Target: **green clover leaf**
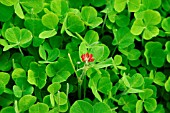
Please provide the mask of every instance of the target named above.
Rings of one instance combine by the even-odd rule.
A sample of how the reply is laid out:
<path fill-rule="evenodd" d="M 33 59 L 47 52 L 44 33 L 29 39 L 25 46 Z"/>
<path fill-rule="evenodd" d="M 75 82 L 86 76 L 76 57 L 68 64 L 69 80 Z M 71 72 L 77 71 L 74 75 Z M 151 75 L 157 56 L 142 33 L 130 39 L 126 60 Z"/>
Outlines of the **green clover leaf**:
<path fill-rule="evenodd" d="M 2 94 L 3 93 L 5 89 L 7 84 L 8 84 L 10 77 L 10 75 L 9 74 L 4 72 L 0 72 L 0 94 Z"/>
<path fill-rule="evenodd" d="M 30 14 L 35 14 L 40 13 L 43 9 L 43 0 L 20 0 L 20 3 L 26 12 Z"/>
<path fill-rule="evenodd" d="M 119 48 L 125 48 L 134 43 L 135 36 L 131 33 L 130 32 L 129 28 L 125 27 L 123 27 L 119 29 L 118 30 L 115 34 L 115 37 L 112 43 L 114 45 L 118 45 Z"/>
<path fill-rule="evenodd" d="M 44 103 L 39 103 L 32 105 L 29 109 L 29 113 L 36 113 L 34 112 L 39 113 L 48 113 L 49 109 L 48 105 Z"/>
<path fill-rule="evenodd" d="M 0 17 L 0 21 L 5 22 L 9 20 L 12 16 L 14 11 L 13 12 L 13 7 L 11 6 L 7 6 L 0 3 L 0 12 L 1 10 L 0 14 L 1 16 Z M 5 13 L 4 14 L 4 12 L 5 12 Z"/>
<path fill-rule="evenodd" d="M 92 28 L 94 28 L 100 25 L 103 21 L 104 20 L 100 17 L 97 17 L 97 13 L 96 9 L 91 6 L 84 6 L 81 11 L 81 16 L 82 18 L 85 23 L 85 25 L 90 26 Z"/>
<path fill-rule="evenodd" d="M 141 2 L 141 0 L 115 0 L 114 3 L 114 7 L 117 12 L 121 12 L 125 9 L 126 3 L 128 6 L 129 13 L 130 12 L 137 12 L 139 10 Z"/>
<path fill-rule="evenodd" d="M 164 18 L 161 25 L 162 25 L 162 27 L 165 31 L 165 33 L 170 34 L 170 17 L 166 17 L 168 18 Z"/>
<path fill-rule="evenodd" d="M 149 61 L 151 61 L 152 64 L 156 67 L 162 67 L 164 65 L 165 59 L 165 53 L 162 49 L 162 44 L 159 42 L 147 42 L 145 46 L 145 50 L 144 55 L 146 57 L 146 61 L 147 65 L 149 65 Z"/>
<path fill-rule="evenodd" d="M 131 28 L 131 33 L 135 35 L 139 35 L 143 32 L 142 38 L 146 40 L 148 40 L 152 39 L 152 38 L 157 36 L 159 34 L 159 30 L 157 26 L 156 25 L 160 23 L 161 19 L 161 16 L 159 12 L 152 10 L 145 10 L 147 11 L 142 11 L 144 12 L 140 13 L 142 15 L 140 15 L 141 17 L 138 16 L 134 22 Z"/>
<path fill-rule="evenodd" d="M 69 8 L 69 3 L 68 5 L 67 1 L 63 0 L 59 0 L 55 1 L 57 0 L 52 0 L 50 6 L 51 10 L 56 13 L 59 17 L 60 19 L 63 15 L 64 17 L 67 12 L 68 12 Z"/>
<path fill-rule="evenodd" d="M 93 113 L 93 106 L 87 102 L 82 100 L 79 100 L 75 102 L 74 103 L 71 107 L 70 109 L 70 113 Z"/>
<path fill-rule="evenodd" d="M 146 0 L 142 0 L 143 7 L 147 9 L 156 9 L 160 7 L 161 6 L 161 2 L 163 1 L 159 0 L 148 0 L 150 1 Z"/>
<path fill-rule="evenodd" d="M 28 30 L 23 28 L 23 29 L 18 28 L 20 27 L 11 27 L 13 28 L 8 28 L 5 33 L 5 37 L 8 41 L 10 44 L 11 45 L 6 45 L 3 50 L 3 51 L 7 51 L 8 49 L 16 47 L 19 48 L 21 47 L 24 48 L 28 47 L 31 43 L 32 39 L 32 33 Z"/>
<path fill-rule="evenodd" d="M 41 89 L 45 86 L 46 82 L 47 76 L 45 72 L 45 65 L 36 63 L 37 62 L 31 62 L 30 67 L 30 69 L 28 71 L 28 82 L 31 84 L 36 86 L 40 89 Z"/>
<path fill-rule="evenodd" d="M 18 108 L 19 106 L 19 111 L 22 112 L 24 112 L 30 108 L 28 107 L 30 107 L 36 102 L 37 98 L 34 96 L 30 95 L 27 95 L 23 96 L 21 99 L 20 97 Z"/>

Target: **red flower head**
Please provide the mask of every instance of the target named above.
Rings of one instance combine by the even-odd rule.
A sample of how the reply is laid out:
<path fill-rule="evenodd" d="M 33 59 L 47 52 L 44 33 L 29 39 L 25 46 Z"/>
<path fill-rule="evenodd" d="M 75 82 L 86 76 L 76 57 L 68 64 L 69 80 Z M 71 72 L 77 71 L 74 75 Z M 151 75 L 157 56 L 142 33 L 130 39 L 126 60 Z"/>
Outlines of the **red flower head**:
<path fill-rule="evenodd" d="M 82 54 L 81 57 L 83 62 L 93 62 L 94 60 L 93 55 L 88 53 L 84 54 Z"/>

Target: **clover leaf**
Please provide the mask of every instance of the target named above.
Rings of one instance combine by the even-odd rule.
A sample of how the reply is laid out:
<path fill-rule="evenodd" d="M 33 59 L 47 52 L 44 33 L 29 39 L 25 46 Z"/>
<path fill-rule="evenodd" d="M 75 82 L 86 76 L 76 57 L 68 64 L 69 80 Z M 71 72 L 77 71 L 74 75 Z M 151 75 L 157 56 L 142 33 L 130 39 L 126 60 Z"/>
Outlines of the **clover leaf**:
<path fill-rule="evenodd" d="M 40 33 L 39 36 L 39 37 L 43 39 L 52 37 L 57 34 L 58 26 L 57 26 L 59 21 L 58 16 L 55 14 L 51 12 L 48 13 L 44 15 L 43 14 L 42 20 L 42 24 L 51 30 L 46 30 Z"/>
<path fill-rule="evenodd" d="M 115 35 L 114 33 L 115 37 L 112 43 L 114 45 L 118 45 L 119 48 L 125 48 L 134 43 L 135 36 L 131 33 L 130 32 L 129 28 L 125 27 L 121 27 L 123 28 L 118 29 L 118 31 L 116 31 Z"/>
<path fill-rule="evenodd" d="M 52 83 L 51 85 L 49 85 L 47 89 L 48 91 L 49 92 L 53 94 L 54 94 L 59 91 L 60 87 L 61 89 L 61 84 L 60 84 L 56 82 Z"/>
<path fill-rule="evenodd" d="M 67 80 L 69 76 L 73 73 L 73 70 L 71 65 L 68 59 L 64 58 L 59 58 L 56 62 L 48 64 L 46 67 L 46 72 L 49 77 L 53 77 L 53 80 L 51 81 L 56 82 L 63 82 Z"/>
<path fill-rule="evenodd" d="M 160 85 L 160 86 L 164 86 L 164 82 L 166 77 L 164 74 L 165 73 L 160 72 L 156 72 L 156 73 L 153 80 L 154 80 L 154 83 Z"/>
<path fill-rule="evenodd" d="M 24 112 L 30 108 L 28 107 L 30 107 L 35 103 L 37 98 L 34 96 L 30 95 L 27 95 L 23 96 L 21 99 L 20 97 L 18 108 L 19 106 L 19 111 L 22 112 Z"/>
<path fill-rule="evenodd" d="M 168 53 L 167 54 L 166 58 L 169 63 L 170 63 L 170 41 L 167 41 L 165 45 L 166 46 L 166 50 L 164 50 Z"/>
<path fill-rule="evenodd" d="M 131 61 L 136 60 L 140 57 L 141 53 L 138 49 L 132 49 L 128 51 L 128 50 L 119 49 L 120 52 L 127 56 L 127 58 Z"/>
<path fill-rule="evenodd" d="M 162 44 L 159 42 L 147 42 L 145 46 L 145 50 L 144 54 L 146 58 L 146 62 L 148 66 L 149 65 L 150 60 L 152 64 L 156 67 L 162 67 L 164 65 L 165 59 L 165 53 L 162 49 Z"/>
<path fill-rule="evenodd" d="M 142 0 L 143 7 L 145 7 L 147 9 L 156 9 L 160 7 L 162 1 L 160 0 L 154 0 L 150 1 L 146 0 Z"/>
<path fill-rule="evenodd" d="M 115 0 L 114 5 L 115 10 L 118 12 L 122 12 L 125 8 L 126 4 L 128 5 L 128 11 L 131 12 L 137 12 L 139 10 L 141 2 L 141 0 Z"/>
<path fill-rule="evenodd" d="M 168 18 L 164 18 L 161 25 L 162 25 L 162 27 L 165 31 L 165 33 L 169 34 L 170 32 L 169 28 L 170 29 L 169 25 L 170 27 L 170 17 L 166 17 Z"/>
<path fill-rule="evenodd" d="M 170 92 L 170 77 L 168 77 L 167 81 L 165 83 L 165 90 L 168 92 Z"/>
<path fill-rule="evenodd" d="M 14 107 L 10 106 L 6 107 L 5 107 L 1 109 L 1 113 L 10 113 L 8 112 L 12 113 L 15 113 L 15 111 Z"/>
<path fill-rule="evenodd" d="M 155 110 L 157 106 L 157 102 L 156 99 L 152 98 L 150 98 L 144 101 L 144 106 L 146 110 L 146 111 L 151 112 L 149 111 L 154 111 Z"/>
<path fill-rule="evenodd" d="M 106 4 L 108 2 L 105 0 L 92 0 L 91 3 L 92 5 L 96 7 L 100 7 Z M 85 1 L 86 0 L 84 0 L 84 1 Z"/>
<path fill-rule="evenodd" d="M 131 87 L 135 88 L 138 87 L 142 86 L 144 83 L 144 79 L 142 75 L 138 73 L 134 74 L 131 78 L 130 83 Z"/>
<path fill-rule="evenodd" d="M 112 113 L 112 111 L 108 105 L 102 102 L 98 102 L 93 106 L 89 103 L 83 100 L 79 100 L 75 102 L 74 102 L 70 109 L 70 113 L 75 113 L 79 112 L 88 113 Z"/>
<path fill-rule="evenodd" d="M 19 2 L 18 2 L 14 4 L 15 13 L 22 19 L 24 19 L 25 16 L 24 15 L 23 11 Z"/>
<path fill-rule="evenodd" d="M 44 103 L 39 103 L 32 105 L 29 109 L 29 113 L 36 113 L 34 112 L 39 113 L 48 113 L 49 109 L 48 105 Z"/>
<path fill-rule="evenodd" d="M 131 33 L 135 35 L 139 35 L 143 32 L 142 38 L 146 40 L 148 40 L 152 39 L 152 38 L 157 36 L 159 34 L 159 30 L 157 26 L 156 25 L 160 23 L 161 19 L 161 16 L 159 12 L 152 10 L 146 10 L 141 13 L 141 17 L 139 18 L 140 17 L 136 17 L 136 19 L 133 24 L 131 28 Z"/>
<path fill-rule="evenodd" d="M 1 60 L 0 65 L 0 70 L 3 71 L 9 71 L 11 69 L 12 65 L 12 61 L 10 59 L 10 52 L 8 51 L 6 52 L 2 52 L 4 53 L 0 55 L 0 62 Z"/>
<path fill-rule="evenodd" d="M 45 45 L 40 45 L 39 50 L 39 54 L 42 59 L 46 61 L 38 61 L 41 63 L 45 63 L 52 62 L 58 58 L 56 57 L 58 57 L 60 52 L 58 48 L 50 49 L 46 48 Z M 47 54 L 48 52 L 48 56 L 47 58 Z"/>
<path fill-rule="evenodd" d="M 82 100 L 77 100 L 79 101 L 74 102 L 70 109 L 70 113 L 76 113 L 80 112 L 87 113 L 93 113 L 93 106 L 87 102 Z"/>
<path fill-rule="evenodd" d="M 67 95 L 63 92 L 58 92 L 56 95 L 55 93 L 55 97 L 54 97 L 57 104 L 59 105 L 63 105 L 67 103 Z"/>
<path fill-rule="evenodd" d="M 96 9 L 91 6 L 84 6 L 81 11 L 81 16 L 82 18 L 85 23 L 85 25 L 90 26 L 92 28 L 94 28 L 100 25 L 103 21 L 104 20 L 100 17 L 97 17 L 97 13 Z"/>
<path fill-rule="evenodd" d="M 30 14 L 36 14 L 41 12 L 43 8 L 43 0 L 20 0 L 20 3 L 26 12 Z"/>
<path fill-rule="evenodd" d="M 1 14 L 0 19 L 0 21 L 5 22 L 9 20 L 12 16 L 13 14 L 13 10 L 12 6 L 7 6 L 0 3 L 0 11 L 1 9 L 0 16 Z M 7 13 L 4 13 L 5 12 Z"/>
<path fill-rule="evenodd" d="M 163 2 L 162 0 L 162 7 L 165 11 L 169 12 L 167 11 L 170 11 L 169 7 L 170 5 L 169 1 L 168 0 L 164 0 Z"/>
<path fill-rule="evenodd" d="M 99 36 L 97 32 L 92 30 L 88 30 L 90 31 L 87 31 L 84 38 L 86 42 L 90 45 L 90 44 L 94 44 L 94 43 L 98 42 L 99 38 Z"/>
<path fill-rule="evenodd" d="M 91 50 L 90 48 L 90 53 L 92 53 L 94 57 L 95 61 L 95 62 L 99 62 L 107 59 L 110 53 L 110 51 L 108 47 L 106 45 L 102 44 L 100 44 L 92 46 Z"/>
<path fill-rule="evenodd" d="M 22 57 L 21 62 L 21 64 L 24 70 L 27 71 L 28 71 L 30 63 L 35 61 L 34 57 L 32 56 L 24 56 L 26 57 Z"/>
<path fill-rule="evenodd" d="M 102 102 L 100 102 L 96 103 L 93 107 L 93 111 L 94 109 L 93 113 L 112 113 L 112 111 L 108 105 Z"/>
<path fill-rule="evenodd" d="M 135 109 L 135 104 L 137 101 L 137 96 L 135 94 L 131 94 L 129 95 L 125 95 L 121 96 L 118 102 L 118 105 L 123 105 L 122 109 L 125 111 L 130 111 L 134 109 Z"/>
<path fill-rule="evenodd" d="M 29 30 L 32 32 L 33 36 L 39 36 L 39 34 L 45 30 L 45 26 L 42 24 L 42 20 L 38 18 L 26 18 L 24 22 L 24 26 Z"/>
<path fill-rule="evenodd" d="M 130 20 L 128 16 L 121 14 L 123 15 L 119 14 L 121 15 L 117 15 L 116 18 L 116 24 L 120 27 L 125 27 L 129 25 Z"/>
<path fill-rule="evenodd" d="M 11 0 L 5 1 L 7 0 L 1 0 L 0 2 L 5 5 L 7 6 L 11 6 L 13 5 L 18 1 L 16 0 Z"/>
<path fill-rule="evenodd" d="M 97 99 L 101 102 L 102 102 L 102 99 L 100 95 L 97 90 L 97 84 L 99 80 L 101 77 L 101 75 L 96 73 L 93 73 L 90 77 L 89 84 L 87 85 L 91 88 L 92 92 Z"/>
<path fill-rule="evenodd" d="M 101 93 L 107 94 L 111 91 L 112 87 L 112 84 L 109 77 L 103 77 L 99 79 L 97 87 L 98 89 L 98 91 L 103 92 Z"/>
<path fill-rule="evenodd" d="M 16 85 L 13 86 L 13 91 L 15 96 L 20 98 L 22 95 L 32 94 L 34 90 L 34 88 L 27 82 L 26 73 L 24 69 L 20 68 L 16 68 L 12 73 L 12 78 L 15 82 Z"/>
<path fill-rule="evenodd" d="M 45 72 L 45 65 L 36 63 L 37 62 L 31 62 L 30 67 L 28 71 L 28 82 L 31 84 L 36 86 L 40 89 L 41 89 L 45 86 L 46 82 L 47 76 Z"/>
<path fill-rule="evenodd" d="M 57 27 L 59 20 L 57 15 L 51 12 L 49 13 L 48 13 L 44 15 L 43 14 L 42 20 L 42 24 L 48 28 L 51 29 L 55 29 Z"/>
<path fill-rule="evenodd" d="M 61 29 L 61 33 L 63 33 L 65 30 L 67 34 L 71 36 L 75 37 L 71 32 L 75 33 L 75 32 L 79 33 L 83 31 L 85 28 L 84 23 L 81 19 L 80 16 L 76 15 L 72 13 L 68 13 L 67 16 L 66 16 Z"/>
<path fill-rule="evenodd" d="M 3 51 L 7 51 L 8 49 L 16 47 L 20 48 L 20 47 L 24 48 L 28 47 L 31 43 L 32 39 L 32 33 L 28 30 L 23 28 L 23 29 L 18 28 L 20 27 L 11 27 L 13 28 L 8 28 L 5 33 L 5 38 L 7 39 L 10 44 L 10 45 L 5 46 L 3 50 Z"/>
<path fill-rule="evenodd" d="M 71 8 L 75 8 L 79 9 L 82 5 L 82 0 L 78 1 L 80 2 L 76 2 L 73 0 L 69 0 L 69 5 Z"/>
<path fill-rule="evenodd" d="M 59 17 L 60 19 L 62 16 L 66 16 L 65 15 L 69 9 L 69 5 L 68 7 L 69 3 L 68 5 L 67 1 L 63 0 L 59 0 L 55 1 L 57 0 L 52 0 L 50 6 L 51 10 L 56 13 Z"/>
<path fill-rule="evenodd" d="M 7 84 L 8 84 L 10 77 L 10 75 L 9 74 L 4 72 L 0 72 L 0 94 L 2 94 L 3 93 L 5 89 Z"/>

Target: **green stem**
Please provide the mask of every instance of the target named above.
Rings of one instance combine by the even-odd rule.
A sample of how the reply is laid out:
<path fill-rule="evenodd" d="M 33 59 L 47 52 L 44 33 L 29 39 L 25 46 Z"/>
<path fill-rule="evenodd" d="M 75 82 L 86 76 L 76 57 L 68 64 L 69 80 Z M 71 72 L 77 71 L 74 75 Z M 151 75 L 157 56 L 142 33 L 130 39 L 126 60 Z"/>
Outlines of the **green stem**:
<path fill-rule="evenodd" d="M 106 12 L 104 19 L 102 27 L 102 32 L 100 33 L 104 34 L 104 28 L 108 14 Z"/>
<path fill-rule="evenodd" d="M 68 52 L 68 56 L 73 69 L 76 75 L 78 82 L 78 99 L 81 99 L 81 87 L 82 83 L 81 76 L 79 77 L 76 70 L 71 57 L 69 53 Z"/>
<path fill-rule="evenodd" d="M 84 99 L 86 96 L 86 88 L 87 90 L 86 85 L 86 72 L 88 68 L 89 67 L 85 64 L 83 68 L 83 71 L 80 77 L 80 78 L 83 82 L 83 83 L 84 92 L 83 90 L 84 95 Z"/>
<path fill-rule="evenodd" d="M 114 55 L 118 47 L 119 46 L 116 46 L 113 51 L 111 55 L 112 57 Z"/>
<path fill-rule="evenodd" d="M 79 77 L 78 82 L 78 98 L 80 101 L 81 97 L 81 91 L 82 81 Z"/>
<path fill-rule="evenodd" d="M 73 69 L 75 73 L 77 78 L 79 78 L 79 77 L 76 70 L 71 57 L 69 52 L 68 55 L 68 56 Z"/>
<path fill-rule="evenodd" d="M 68 99 L 69 89 L 69 83 L 67 83 L 67 86 L 66 93 Z"/>
<path fill-rule="evenodd" d="M 19 45 L 18 48 L 19 46 L 19 50 L 22 55 L 23 57 L 24 55 L 21 48 L 20 47 Z"/>
<path fill-rule="evenodd" d="M 81 39 L 79 40 L 81 40 L 86 43 L 87 43 L 85 39 L 84 41 L 84 39 L 81 35 L 76 32 L 75 34 Z"/>
<path fill-rule="evenodd" d="M 112 100 L 118 103 L 120 101 L 116 99 L 117 98 L 111 97 Z"/>
<path fill-rule="evenodd" d="M 84 88 L 84 99 L 86 96 L 86 92 L 87 86 L 86 88 L 86 83 L 87 79 L 85 74 L 83 82 Z"/>
<path fill-rule="evenodd" d="M 60 112 L 60 91 L 58 91 L 58 98 L 59 96 L 58 101 L 58 112 Z"/>
<path fill-rule="evenodd" d="M 16 113 L 20 113 L 18 109 L 18 103 L 16 99 L 14 102 L 14 108 Z"/>
<path fill-rule="evenodd" d="M 128 11 L 128 16 L 130 19 L 131 15 L 131 12 Z"/>

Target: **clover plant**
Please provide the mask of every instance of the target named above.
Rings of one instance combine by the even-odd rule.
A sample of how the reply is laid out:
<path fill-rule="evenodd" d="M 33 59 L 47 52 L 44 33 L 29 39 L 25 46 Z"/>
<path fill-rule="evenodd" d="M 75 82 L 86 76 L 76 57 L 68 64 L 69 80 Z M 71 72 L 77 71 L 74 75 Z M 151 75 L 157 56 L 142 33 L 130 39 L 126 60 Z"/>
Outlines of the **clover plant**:
<path fill-rule="evenodd" d="M 0 113 L 146 113 L 170 113 L 170 33 L 170 0 L 76 0 L 0 0 Z"/>

